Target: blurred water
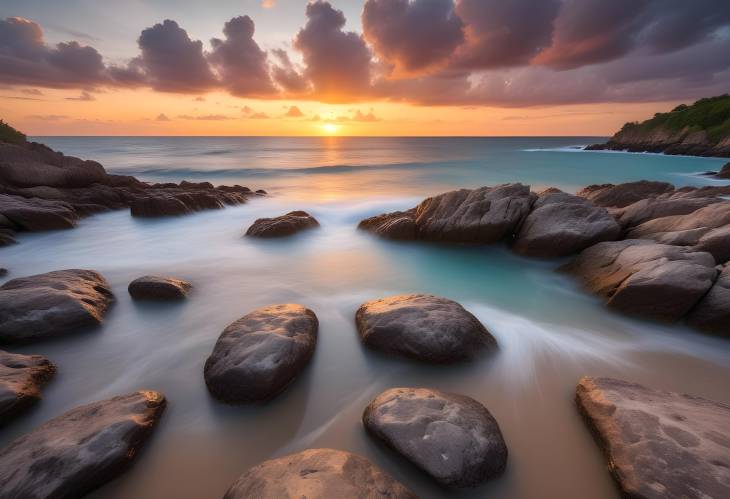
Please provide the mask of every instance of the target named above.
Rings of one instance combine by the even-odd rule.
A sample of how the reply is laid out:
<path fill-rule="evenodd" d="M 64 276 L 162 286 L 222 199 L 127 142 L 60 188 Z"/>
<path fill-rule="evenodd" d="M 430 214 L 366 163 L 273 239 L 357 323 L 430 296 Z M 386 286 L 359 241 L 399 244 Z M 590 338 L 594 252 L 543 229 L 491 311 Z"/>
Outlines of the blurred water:
<path fill-rule="evenodd" d="M 219 498 L 240 473 L 263 460 L 310 447 L 333 447 L 365 454 L 423 497 L 608 498 L 618 497 L 597 447 L 573 407 L 574 386 L 582 375 L 609 375 L 730 403 L 730 343 L 674 326 L 651 324 L 613 314 L 554 270 L 560 263 L 529 260 L 515 256 L 505 246 L 471 247 L 386 242 L 356 231 L 357 222 L 368 215 L 414 206 L 422 197 L 454 187 L 468 187 L 514 180 L 572 190 L 590 183 L 646 178 L 667 180 L 679 185 L 710 182 L 691 173 L 720 167 L 722 160 L 572 151 L 569 146 L 588 143 L 596 139 L 415 139 L 43 138 L 46 143 L 67 153 L 100 160 L 111 172 L 132 172 L 146 180 L 208 179 L 216 183 L 239 183 L 271 191 L 274 195 L 234 208 L 160 220 L 137 220 L 122 211 L 86 218 L 76 230 L 21 235 L 20 244 L 0 249 L 0 266 L 11 269 L 8 278 L 65 268 L 92 268 L 104 273 L 118 297 L 102 328 L 57 340 L 10 350 L 48 355 L 59 367 L 58 377 L 44 389 L 44 400 L 29 414 L 0 431 L 0 445 L 79 404 L 142 388 L 164 391 L 170 404 L 157 432 L 132 469 L 91 496 L 97 498 Z M 483 402 L 500 422 L 511 455 L 505 476 L 481 487 L 459 492 L 444 490 L 364 434 L 360 420 L 362 410 L 377 393 L 392 386 L 427 386 L 467 394 Z M 299 302 L 315 310 L 320 320 L 320 336 L 314 359 L 299 379 L 271 404 L 228 408 L 209 397 L 202 376 L 202 365 L 223 328 L 255 307 L 282 302 Z M 466 364 L 434 367 L 383 356 L 360 347 L 354 325 L 354 312 L 362 301 L 394 293 L 431 292 L 459 301 L 485 323 L 501 344 L 497 353 Z M 131 280 L 148 272 L 189 279 L 195 286 L 187 302 L 171 304 L 133 303 L 125 290 Z M 284 240 L 256 241 L 241 236 L 257 217 L 275 215 L 303 208 L 319 219 L 322 228 Z"/>

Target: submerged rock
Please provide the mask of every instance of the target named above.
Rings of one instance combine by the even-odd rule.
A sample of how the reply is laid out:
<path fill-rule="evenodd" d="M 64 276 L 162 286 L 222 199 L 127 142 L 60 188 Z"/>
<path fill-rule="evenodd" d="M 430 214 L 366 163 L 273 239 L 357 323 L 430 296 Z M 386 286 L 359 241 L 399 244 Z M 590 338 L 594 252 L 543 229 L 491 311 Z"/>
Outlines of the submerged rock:
<path fill-rule="evenodd" d="M 0 426 L 1 426 L 22 411 L 41 399 L 40 388 L 55 374 L 55 367 L 46 357 L 39 355 L 28 355 L 16 354 L 0 350 Z"/>
<path fill-rule="evenodd" d="M 97 272 L 90 270 L 70 269 L 13 279 L 0 286 L 0 343 L 24 342 L 69 333 L 86 326 L 98 325 L 113 299 L 113 294 L 106 280 Z"/>
<path fill-rule="evenodd" d="M 576 400 L 579 409 L 604 452 L 611 473 L 625 497 L 652 499 L 677 498 L 730 498 L 730 469 L 728 465 L 730 442 L 726 432 L 730 425 L 730 406 L 688 395 L 651 389 L 637 384 L 610 378 L 586 378 L 577 385 Z"/>
<path fill-rule="evenodd" d="M 18 438 L 0 451 L 0 497 L 32 499 L 51 498 L 77 498 L 113 479 L 128 467 L 164 411 L 166 401 L 161 393 L 150 391 L 141 391 L 75 408 L 45 423 L 33 431 Z"/>
<path fill-rule="evenodd" d="M 385 353 L 398 355 L 429 362 L 446 363 L 469 359 L 490 348 L 496 348 L 496 341 L 479 320 L 457 303 L 448 299 L 426 294 L 412 294 L 408 295 L 398 295 L 366 302 L 359 307 L 356 314 L 356 323 L 361 340 L 367 346 Z"/>
<path fill-rule="evenodd" d="M 128 291 L 132 298 L 139 300 L 175 300 L 185 298 L 192 286 L 189 282 L 169 277 L 147 275 L 136 279 L 129 284 Z"/>
<path fill-rule="evenodd" d="M 715 283 L 710 290 L 691 311 L 688 317 L 688 324 L 694 327 L 711 332 L 717 333 L 724 336 L 730 337 L 730 262 L 724 266 L 724 267 Z"/>
<path fill-rule="evenodd" d="M 508 451 L 497 422 L 484 406 L 470 397 L 423 388 L 393 388 L 382 393 L 369 404 L 363 415 L 363 423 L 368 431 L 444 485 L 458 487 L 471 487 L 502 474 L 506 466 Z"/>
<path fill-rule="evenodd" d="M 416 495 L 363 457 L 347 452 L 330 449 L 310 449 L 298 453 L 263 462 L 240 476 L 225 494 L 224 499 L 270 499 L 293 498 L 322 499 L 416 499 Z"/>
<path fill-rule="evenodd" d="M 217 399 L 229 403 L 242 403 L 268 400 L 280 393 L 296 378 L 312 357 L 317 341 L 318 321 L 314 312 L 298 304 L 281 304 L 257 309 L 231 324 L 221 334 L 204 366 L 204 377 L 209 390 Z"/>
<path fill-rule="evenodd" d="M 256 220 L 247 230 L 246 235 L 249 236 L 265 238 L 289 236 L 303 230 L 319 227 L 319 222 L 305 211 L 293 211 L 284 215 L 273 218 L 261 218 Z"/>
<path fill-rule="evenodd" d="M 622 208 L 636 202 L 647 198 L 654 197 L 674 191 L 674 185 L 664 182 L 641 180 L 642 181 L 624 183 L 616 185 L 610 184 L 590 185 L 579 191 L 576 195 L 586 198 L 598 206 Z"/>

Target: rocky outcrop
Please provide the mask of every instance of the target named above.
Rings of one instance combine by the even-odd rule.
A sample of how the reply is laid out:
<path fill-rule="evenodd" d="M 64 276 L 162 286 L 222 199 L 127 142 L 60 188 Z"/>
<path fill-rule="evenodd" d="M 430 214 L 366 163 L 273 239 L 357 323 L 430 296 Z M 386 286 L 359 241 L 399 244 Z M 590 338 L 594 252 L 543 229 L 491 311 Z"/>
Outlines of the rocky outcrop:
<path fill-rule="evenodd" d="M 382 393 L 369 404 L 363 415 L 363 422 L 367 430 L 443 485 L 457 487 L 472 487 L 502 474 L 506 466 L 508 451 L 497 422 L 484 406 L 470 397 L 423 388 L 393 388 Z"/>
<path fill-rule="evenodd" d="M 447 363 L 470 359 L 486 350 L 496 348 L 496 341 L 479 320 L 457 303 L 448 299 L 426 294 L 395 295 L 393 296 L 364 303 L 358 309 L 356 315 L 356 323 L 359 335 L 363 343 L 367 346 L 385 353 L 407 357 L 426 362 Z"/>
<path fill-rule="evenodd" d="M 607 378 L 582 378 L 577 386 L 576 397 L 577 406 L 604 453 L 611 473 L 625 497 L 651 499 L 680 498 L 719 498 L 730 497 L 730 468 L 727 464 L 730 445 L 726 431 L 730 424 L 730 406 L 693 396 L 647 388 L 638 384 Z"/>
<path fill-rule="evenodd" d="M 522 255 L 543 258 L 556 258 L 576 253 L 598 242 L 615 240 L 621 235 L 621 228 L 616 221 L 604 208 L 595 206 L 584 198 L 561 192 L 554 191 L 541 194 L 519 230 L 513 245 L 513 250 Z"/>
<path fill-rule="evenodd" d="M 727 162 L 722 168 L 716 175 L 716 177 L 723 179 L 730 179 L 730 162 Z"/>
<path fill-rule="evenodd" d="M 33 431 L 18 438 L 0 451 L 0 497 L 32 499 L 49 498 L 77 498 L 113 479 L 127 468 L 161 416 L 166 404 L 165 397 L 159 392 L 141 391 L 79 407 L 45 423 Z"/>
<path fill-rule="evenodd" d="M 46 357 L 39 355 L 28 355 L 16 354 L 0 350 L 0 427 L 21 412 L 41 399 L 40 388 L 55 374 L 55 367 Z"/>
<path fill-rule="evenodd" d="M 204 376 L 208 388 L 214 397 L 228 403 L 242 403 L 264 401 L 272 398 L 281 392 L 296 378 L 312 357 L 317 341 L 318 321 L 314 312 L 298 304 L 284 304 L 265 307 L 255 310 L 226 327 L 220 336 L 204 366 Z"/>
<path fill-rule="evenodd" d="M 289 236 L 301 231 L 314 228 L 319 227 L 319 222 L 305 211 L 293 211 L 284 215 L 273 218 L 262 218 L 258 219 L 250 226 L 246 232 L 246 236 L 265 238 L 271 238 Z"/>
<path fill-rule="evenodd" d="M 63 201 L 47 200 L 36 198 L 24 198 L 20 196 L 6 195 L 0 195 L 0 213 L 7 222 L 7 228 L 19 231 L 38 231 L 74 228 L 79 216 L 72 206 Z"/>
<path fill-rule="evenodd" d="M 583 197 L 589 200 L 597 206 L 622 208 L 638 201 L 668 193 L 674 191 L 674 187 L 671 183 L 642 180 L 641 181 L 618 184 L 598 184 L 590 185 L 577 192 L 577 196 Z"/>
<path fill-rule="evenodd" d="M 269 499 L 294 498 L 323 499 L 327 498 L 350 499 L 416 499 L 416 495 L 363 457 L 343 451 L 328 449 L 310 449 L 298 453 L 267 461 L 251 469 L 239 477 L 224 495 L 224 499 Z"/>
<path fill-rule="evenodd" d="M 136 279 L 129 284 L 128 291 L 132 298 L 139 300 L 176 300 L 185 298 L 192 285 L 186 281 L 169 277 L 147 275 Z"/>
<path fill-rule="evenodd" d="M 362 220 L 358 225 L 358 229 L 367 231 L 383 238 L 397 240 L 415 240 L 418 235 L 418 231 L 415 219 L 416 208 L 410 210 L 394 212 L 379 215 Z"/>
<path fill-rule="evenodd" d="M 725 336 L 730 337 L 730 263 L 727 263 L 724 267 L 715 283 L 708 293 L 703 297 L 690 313 L 688 317 L 688 324 L 693 327 Z"/>
<path fill-rule="evenodd" d="M 0 286 L 0 343 L 8 343 L 23 342 L 70 333 L 84 327 L 98 325 L 113 299 L 113 294 L 106 280 L 95 271 L 88 270 L 70 269 L 13 279 Z"/>
<path fill-rule="evenodd" d="M 619 222 L 624 228 L 629 229 L 648 221 L 669 216 L 682 215 L 687 215 L 707 206 L 722 201 L 722 199 L 714 196 L 702 197 L 688 197 L 684 195 L 686 193 L 671 193 L 645 199 L 632 203 L 616 213 Z"/>
<path fill-rule="evenodd" d="M 636 239 L 599 243 L 585 250 L 562 269 L 576 277 L 585 288 L 603 298 L 608 305 L 625 313 L 666 321 L 675 321 L 685 316 L 713 285 L 717 272 L 714 259 L 709 253 L 699 252 L 683 247 L 660 244 L 649 241 Z"/>

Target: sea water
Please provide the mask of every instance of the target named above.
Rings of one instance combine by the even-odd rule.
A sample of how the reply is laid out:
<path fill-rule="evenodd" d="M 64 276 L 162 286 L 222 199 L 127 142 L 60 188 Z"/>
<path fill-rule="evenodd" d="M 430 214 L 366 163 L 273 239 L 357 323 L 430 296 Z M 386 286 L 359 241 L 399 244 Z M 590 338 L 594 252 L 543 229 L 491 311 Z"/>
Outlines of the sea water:
<path fill-rule="evenodd" d="M 266 189 L 271 195 L 240 206 L 172 218 L 135 219 L 125 210 L 87 217 L 73 230 L 18 235 L 19 244 L 0 249 L 0 265 L 11 271 L 5 279 L 65 268 L 95 268 L 108 279 L 117 297 L 101 328 L 51 341 L 9 348 L 13 352 L 47 355 L 58 367 L 58 376 L 44 388 L 42 402 L 0 432 L 0 446 L 75 406 L 140 389 L 160 390 L 168 397 L 168 409 L 131 469 L 90 496 L 94 498 L 220 498 L 241 472 L 265 460 L 308 448 L 331 447 L 364 455 L 423 497 L 566 498 L 618 498 L 601 454 L 574 407 L 575 386 L 581 376 L 611 376 L 730 403 L 730 341 L 697 333 L 678 325 L 655 324 L 614 314 L 556 270 L 562 262 L 518 258 L 505 246 L 441 245 L 385 241 L 355 229 L 361 219 L 381 212 L 412 207 L 424 197 L 455 188 L 521 181 L 538 190 L 552 185 L 572 192 L 589 184 L 654 178 L 680 185 L 723 185 L 697 173 L 721 168 L 723 160 L 714 159 L 581 151 L 577 148 L 600 138 L 45 138 L 36 139 L 64 152 L 101 162 L 111 173 L 132 174 L 145 181 L 205 181 Z M 423 386 L 466 394 L 482 402 L 498 420 L 510 452 L 505 475 L 476 489 L 453 491 L 439 487 L 425 475 L 365 434 L 361 421 L 362 410 L 380 391 L 396 386 Z M 201 369 L 220 332 L 229 323 L 260 306 L 287 302 L 302 303 L 316 312 L 321 326 L 313 361 L 289 388 L 269 404 L 229 407 L 214 400 L 206 390 Z M 431 366 L 382 355 L 361 347 L 354 324 L 354 313 L 362 301 L 408 291 L 431 293 L 457 300 L 480 319 L 498 340 L 499 351 L 459 365 Z M 190 280 L 195 287 L 185 302 L 168 304 L 132 302 L 125 288 L 131 280 L 149 272 Z M 307 210 L 320 221 L 321 228 L 278 241 L 243 238 L 245 229 L 258 217 L 279 215 L 295 209 Z"/>

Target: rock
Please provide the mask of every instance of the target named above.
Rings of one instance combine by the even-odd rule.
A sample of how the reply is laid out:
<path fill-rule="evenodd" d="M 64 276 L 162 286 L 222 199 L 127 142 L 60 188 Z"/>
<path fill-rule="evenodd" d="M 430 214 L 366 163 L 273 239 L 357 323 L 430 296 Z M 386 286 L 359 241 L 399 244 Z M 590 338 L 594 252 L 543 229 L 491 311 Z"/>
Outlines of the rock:
<path fill-rule="evenodd" d="M 702 235 L 693 247 L 694 251 L 704 251 L 712 254 L 717 263 L 724 263 L 730 261 L 730 224 L 724 226 L 709 230 Z"/>
<path fill-rule="evenodd" d="M 711 204 L 722 201 L 716 197 L 709 197 L 691 198 L 675 195 L 670 197 L 660 196 L 656 198 L 649 198 L 638 201 L 624 208 L 619 215 L 619 223 L 626 228 L 630 228 L 651 220 L 664 217 L 676 215 L 684 215 L 692 213 Z"/>
<path fill-rule="evenodd" d="M 670 183 L 641 180 L 643 181 L 625 183 L 616 185 L 612 184 L 591 185 L 586 187 L 577 193 L 578 196 L 586 198 L 598 206 L 609 207 L 616 207 L 621 208 L 646 198 L 653 197 L 673 191 L 674 187 Z"/>
<path fill-rule="evenodd" d="M 395 212 L 379 215 L 362 220 L 358 226 L 359 229 L 374 233 L 380 237 L 397 240 L 413 240 L 417 238 L 418 232 L 415 220 L 415 209 L 402 212 Z"/>
<path fill-rule="evenodd" d="M 595 206 L 584 198 L 561 192 L 551 192 L 541 195 L 533 205 L 533 209 L 526 218 L 519 231 L 512 249 L 520 254 L 533 257 L 554 258 L 565 256 L 578 252 L 598 242 L 614 240 L 620 236 L 621 228 L 616 221 L 604 208 Z"/>
<path fill-rule="evenodd" d="M 141 196 L 133 200 L 130 205 L 131 215 L 135 217 L 150 217 L 173 216 L 187 214 L 202 210 L 223 208 L 223 202 L 213 194 L 203 189 L 194 189 L 188 192 L 184 191 L 180 192 L 165 193 L 157 192 L 150 195 Z"/>
<path fill-rule="evenodd" d="M 164 411 L 166 403 L 163 394 L 152 391 L 141 391 L 75 408 L 45 423 L 33 431 L 18 438 L 0 451 L 0 497 L 29 499 L 52 498 L 77 498 L 113 479 L 128 467 Z"/>
<path fill-rule="evenodd" d="M 576 393 L 577 406 L 606 456 L 609 470 L 619 486 L 623 497 L 650 499 L 681 498 L 730 498 L 730 468 L 728 464 L 730 444 L 727 434 L 730 423 L 730 406 L 693 396 L 648 388 L 641 385 L 615 379 L 586 377 L 580 380 Z"/>
<path fill-rule="evenodd" d="M 209 390 L 217 399 L 229 403 L 243 403 L 269 400 L 280 393 L 296 378 L 312 357 L 317 341 L 318 321 L 314 312 L 298 304 L 281 304 L 257 309 L 226 327 L 220 336 L 204 366 L 204 377 Z"/>
<path fill-rule="evenodd" d="M 209 182 L 201 182 L 197 183 L 195 182 L 191 182 L 183 180 L 179 185 L 180 188 L 187 189 L 200 189 L 207 190 L 214 189 L 214 186 Z"/>
<path fill-rule="evenodd" d="M 718 178 L 725 179 L 730 179 L 730 162 L 727 162 L 722 168 L 716 175 Z"/>
<path fill-rule="evenodd" d="M 164 277 L 151 275 L 147 275 L 136 279 L 129 284 L 128 291 L 132 298 L 139 300 L 175 300 L 185 298 L 192 285 L 188 282 L 170 277 Z"/>
<path fill-rule="evenodd" d="M 49 381 L 55 372 L 55 367 L 47 358 L 40 355 L 27 355 L 15 354 L 0 350 L 0 427 L 23 410 L 41 399 L 40 390 L 42 385 Z"/>
<path fill-rule="evenodd" d="M 366 302 L 359 307 L 356 314 L 356 323 L 361 340 L 367 346 L 385 353 L 398 355 L 429 362 L 446 363 L 470 359 L 487 349 L 494 349 L 497 345 L 496 341 L 479 320 L 457 303 L 448 299 L 426 294 L 411 294 L 409 295 L 398 295 Z"/>
<path fill-rule="evenodd" d="M 691 311 L 688 317 L 688 324 L 693 327 L 707 331 L 730 337 L 730 262 L 724 266 L 724 267 L 715 283 L 710 290 Z"/>
<path fill-rule="evenodd" d="M 309 449 L 304 451 L 264 462 L 241 475 L 225 494 L 224 499 L 269 499 L 292 498 L 321 499 L 417 499 L 416 495 L 363 457 L 347 452 L 330 449 Z"/>
<path fill-rule="evenodd" d="M 247 230 L 246 235 L 256 237 L 267 238 L 288 236 L 303 230 L 319 227 L 319 223 L 314 217 L 303 211 L 293 211 L 284 215 L 273 218 L 261 218 L 256 220 Z"/>
<path fill-rule="evenodd" d="M 263 189 L 259 189 L 255 191 L 256 194 L 263 195 L 267 195 L 267 191 Z"/>
<path fill-rule="evenodd" d="M 571 262 L 563 267 L 565 271 L 577 277 L 588 290 L 604 298 L 608 305 L 629 314 L 669 321 L 675 321 L 681 318 L 700 300 L 713 284 L 716 274 L 714 258 L 709 253 L 695 252 L 683 247 L 660 244 L 643 240 L 625 240 L 599 243 L 583 251 Z"/>
<path fill-rule="evenodd" d="M 457 487 L 472 487 L 502 474 L 506 466 L 508 451 L 497 422 L 484 406 L 470 397 L 423 388 L 393 388 L 382 393 L 369 404 L 363 415 L 363 422 L 367 430 L 443 485 Z"/>
<path fill-rule="evenodd" d="M 86 326 L 98 325 L 113 299 L 113 294 L 106 280 L 95 271 L 88 270 L 70 269 L 13 279 L 0 286 L 0 343 L 11 343 L 28 341 L 65 334 Z"/>
<path fill-rule="evenodd" d="M 52 201 L 36 198 L 29 199 L 18 196 L 0 194 L 0 215 L 11 222 L 15 229 L 31 231 L 36 231 L 71 228 L 75 227 L 78 217 L 72 206 L 62 201 Z"/>
<path fill-rule="evenodd" d="M 0 268 L 0 277 L 3 277 L 7 275 L 8 274 L 8 270 L 4 268 Z"/>

